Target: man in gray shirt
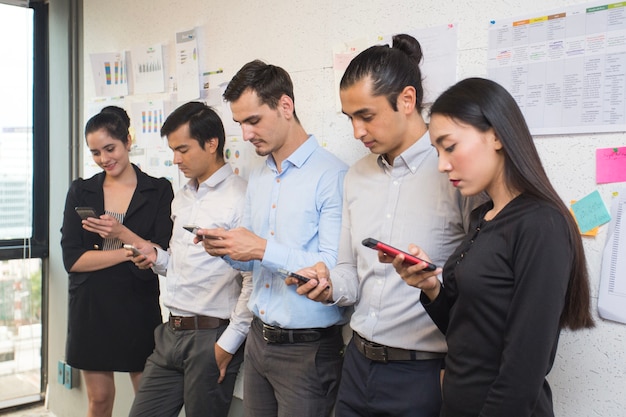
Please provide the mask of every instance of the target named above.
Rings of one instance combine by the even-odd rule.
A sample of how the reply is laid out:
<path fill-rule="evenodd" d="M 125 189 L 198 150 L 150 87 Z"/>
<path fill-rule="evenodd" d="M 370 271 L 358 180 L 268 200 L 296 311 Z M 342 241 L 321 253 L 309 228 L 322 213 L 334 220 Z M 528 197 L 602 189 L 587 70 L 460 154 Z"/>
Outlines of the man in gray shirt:
<path fill-rule="evenodd" d="M 324 263 L 315 265 L 316 275 L 310 268 L 300 271 L 318 279 L 299 286 L 298 292 L 318 301 L 354 307 L 351 323 L 353 337 L 346 351 L 336 409 L 338 416 L 438 416 L 441 403 L 440 373 L 446 350 L 444 335 L 439 331 L 419 302 L 420 291 L 407 285 L 389 264 L 379 263 L 376 251 L 364 246 L 362 240 L 373 238 L 402 249 L 415 241 L 433 257 L 432 262 L 441 265 L 465 235 L 464 225 L 470 211 L 464 200 L 437 169 L 437 155 L 430 143 L 426 124 L 420 114 L 423 94 L 419 64 L 422 58 L 419 42 L 407 35 L 395 35 L 393 46 L 373 46 L 355 57 L 346 70 L 340 85 L 342 108 L 353 124 L 354 134 L 373 153 L 354 163 L 345 178 L 341 237 L 337 265 L 329 272 Z M 297 284 L 292 278 L 286 278 L 287 284 Z"/>

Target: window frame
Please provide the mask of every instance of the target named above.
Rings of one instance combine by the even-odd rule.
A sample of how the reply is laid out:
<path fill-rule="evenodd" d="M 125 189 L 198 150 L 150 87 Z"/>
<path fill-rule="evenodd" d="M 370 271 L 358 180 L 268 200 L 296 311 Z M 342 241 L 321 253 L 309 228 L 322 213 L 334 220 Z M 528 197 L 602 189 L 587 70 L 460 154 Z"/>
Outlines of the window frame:
<path fill-rule="evenodd" d="M 44 0 L 30 0 L 28 7 L 33 9 L 33 117 L 32 124 L 33 128 L 32 137 L 33 160 L 32 203 L 32 234 L 31 239 L 0 239 L 0 260 L 21 259 L 25 257 L 47 259 L 49 251 L 49 128 L 48 39 L 48 6 Z M 12 4 L 10 2 L 0 1 L 4 3 Z"/>
<path fill-rule="evenodd" d="M 48 379 L 48 336 L 49 252 L 50 223 L 49 218 L 50 209 L 49 156 L 49 96 L 49 8 L 47 0 L 0 0 L 4 4 L 27 7 L 33 10 L 33 58 L 32 159 L 33 172 L 32 183 L 32 235 L 30 239 L 0 239 L 0 260 L 41 259 L 41 354 L 39 394 L 14 399 L 15 404 L 25 404 L 40 401 L 44 398 Z"/>

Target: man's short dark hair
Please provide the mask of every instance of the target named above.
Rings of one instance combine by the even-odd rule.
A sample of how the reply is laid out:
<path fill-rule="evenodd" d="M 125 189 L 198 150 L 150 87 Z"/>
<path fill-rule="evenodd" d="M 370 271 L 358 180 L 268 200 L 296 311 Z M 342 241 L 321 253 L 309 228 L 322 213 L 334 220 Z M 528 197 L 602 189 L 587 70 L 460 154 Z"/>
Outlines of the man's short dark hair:
<path fill-rule="evenodd" d="M 205 144 L 210 140 L 214 138 L 218 138 L 218 144 L 217 153 L 219 159 L 223 159 L 223 153 L 225 141 L 225 133 L 222 121 L 219 116 L 212 108 L 201 102 L 189 102 L 182 105 L 169 115 L 161 128 L 161 136 L 167 136 L 185 124 L 189 122 L 189 132 L 191 137 L 199 142 L 202 149 L 205 149 Z"/>
<path fill-rule="evenodd" d="M 259 60 L 254 60 L 244 65 L 235 75 L 229 83 L 223 95 L 224 100 L 231 102 L 238 100 L 245 91 L 250 90 L 255 92 L 260 100 L 261 104 L 266 104 L 272 109 L 277 109 L 280 98 L 285 94 L 295 103 L 292 81 L 288 73 L 283 68 L 265 63 Z M 294 118 L 298 120 L 295 110 L 295 104 L 294 105 Z"/>

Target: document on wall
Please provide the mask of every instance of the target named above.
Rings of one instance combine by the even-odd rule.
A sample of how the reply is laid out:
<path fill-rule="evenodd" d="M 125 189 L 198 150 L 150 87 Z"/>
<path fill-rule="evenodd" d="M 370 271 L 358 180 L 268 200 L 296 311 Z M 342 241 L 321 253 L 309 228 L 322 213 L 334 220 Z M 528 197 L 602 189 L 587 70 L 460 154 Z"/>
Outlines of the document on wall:
<path fill-rule="evenodd" d="M 133 94 L 160 93 L 165 92 L 165 76 L 162 47 L 161 43 L 145 47 L 136 47 L 131 50 L 131 56 L 133 80 Z"/>
<path fill-rule="evenodd" d="M 166 138 L 161 136 L 160 131 L 172 105 L 168 100 L 154 100 L 144 100 L 136 101 L 131 104 L 131 116 L 134 133 L 130 156 L 132 162 L 136 164 L 145 172 L 156 177 L 164 177 L 171 181 L 174 189 L 178 189 L 180 184 L 178 168 L 173 162 L 173 155 Z"/>
<path fill-rule="evenodd" d="M 612 219 L 610 223 L 602 260 L 598 309 L 600 317 L 626 324 L 626 187 L 613 198 L 611 209 Z"/>
<path fill-rule="evenodd" d="M 424 94 L 424 103 L 431 103 L 446 89 L 456 82 L 457 58 L 457 39 L 458 35 L 457 24 L 447 24 L 433 27 L 403 31 L 418 40 L 422 49 L 423 59 L 420 65 L 423 80 Z M 374 35 L 336 44 L 333 49 L 333 68 L 334 72 L 337 110 L 341 111 L 341 103 L 339 97 L 339 85 L 342 77 L 351 60 L 362 51 L 374 45 L 392 45 L 392 34 L 385 35 Z"/>
<path fill-rule="evenodd" d="M 533 135 L 626 131 L 626 2 L 607 4 L 605 0 L 569 6 L 513 19 L 492 20 L 488 33 L 488 77 L 504 86 L 514 97 L 520 107 Z"/>
<path fill-rule="evenodd" d="M 95 53 L 90 55 L 93 79 L 96 90 L 96 96 L 105 97 L 120 96 L 124 96 L 128 95 L 128 73 L 127 69 L 126 56 L 125 52 L 116 52 L 112 53 Z"/>
<path fill-rule="evenodd" d="M 176 90 L 178 97 L 178 102 L 183 103 L 192 100 L 198 99 L 200 95 L 200 80 L 199 61 L 197 36 L 196 29 L 176 33 Z"/>

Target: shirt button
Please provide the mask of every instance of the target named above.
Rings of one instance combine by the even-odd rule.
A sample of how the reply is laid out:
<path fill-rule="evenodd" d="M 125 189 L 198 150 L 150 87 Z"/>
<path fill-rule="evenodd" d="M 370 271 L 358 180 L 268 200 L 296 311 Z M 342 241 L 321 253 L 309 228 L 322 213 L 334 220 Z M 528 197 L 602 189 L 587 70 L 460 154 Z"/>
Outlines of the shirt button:
<path fill-rule="evenodd" d="M 276 208 L 276 204 L 272 204 L 272 208 Z"/>
<path fill-rule="evenodd" d="M 277 178 L 276 181 L 276 183 L 280 183 L 280 179 Z"/>
<path fill-rule="evenodd" d="M 274 236 L 274 234 L 275 234 L 273 230 L 272 232 L 271 230 L 270 235 Z"/>
<path fill-rule="evenodd" d="M 265 285 L 265 288 L 269 288 L 270 286 L 267 282 Z"/>
<path fill-rule="evenodd" d="M 263 310 L 261 310 L 259 311 L 261 315 L 264 315 L 265 313 L 265 311 Z"/>

